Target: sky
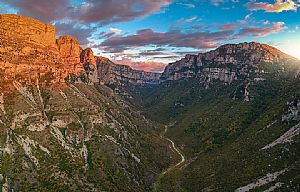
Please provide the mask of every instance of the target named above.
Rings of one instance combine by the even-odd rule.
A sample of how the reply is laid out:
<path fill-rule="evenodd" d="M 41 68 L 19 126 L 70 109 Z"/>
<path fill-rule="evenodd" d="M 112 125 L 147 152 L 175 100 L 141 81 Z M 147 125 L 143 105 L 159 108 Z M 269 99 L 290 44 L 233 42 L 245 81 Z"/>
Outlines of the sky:
<path fill-rule="evenodd" d="M 66 35 L 71 35 L 77 38 L 82 47 L 91 47 L 96 55 L 107 57 L 117 63 L 128 65 L 135 69 L 156 72 L 161 72 L 168 63 L 176 61 L 188 54 L 196 54 L 214 49 L 223 44 L 232 43 L 248 42 L 252 41 L 269 44 L 291 55 L 300 59 L 300 0 L 46 0 L 0 0 L 0 14 L 17 14 L 31 17 L 56 26 L 57 36 Z"/>

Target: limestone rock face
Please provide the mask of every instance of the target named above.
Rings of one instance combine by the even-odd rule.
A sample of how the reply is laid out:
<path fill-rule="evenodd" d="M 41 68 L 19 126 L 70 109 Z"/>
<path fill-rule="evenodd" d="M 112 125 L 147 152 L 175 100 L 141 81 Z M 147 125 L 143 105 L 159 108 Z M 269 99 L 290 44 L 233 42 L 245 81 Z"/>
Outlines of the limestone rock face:
<path fill-rule="evenodd" d="M 49 46 L 50 47 L 55 47 L 55 40 L 56 42 L 55 33 L 55 28 L 54 26 L 45 24 L 37 20 L 30 18 L 20 16 L 11 14 L 3 14 L 5 15 L 0 15 L 0 39 L 6 39 L 20 40 L 38 45 L 45 47 Z"/>
<path fill-rule="evenodd" d="M 96 66 L 96 59 L 91 48 L 88 48 L 84 50 L 81 53 L 81 58 L 80 56 L 81 63 L 88 64 L 95 66 Z"/>
<path fill-rule="evenodd" d="M 97 61 L 96 59 L 97 65 L 98 77 L 101 83 L 108 84 L 114 84 L 116 83 L 122 85 L 128 84 L 136 85 L 155 84 L 159 84 L 160 82 L 160 78 L 161 74 L 159 73 L 146 72 L 142 71 L 135 70 L 130 67 L 126 65 L 119 65 L 112 62 L 108 59 L 103 57 L 97 57 Z"/>
<path fill-rule="evenodd" d="M 200 53 L 197 55 L 188 55 L 184 58 L 179 61 L 169 64 L 166 68 L 162 75 L 162 80 L 176 80 L 184 78 L 188 78 L 197 76 L 202 75 L 208 78 L 208 80 L 214 79 L 218 79 L 225 82 L 231 82 L 238 77 L 239 74 L 246 75 L 248 70 L 250 66 L 254 66 L 262 62 L 271 62 L 271 63 L 289 60 L 295 60 L 292 57 L 280 51 L 275 48 L 268 45 L 251 42 L 250 43 L 230 44 L 224 45 L 220 47 L 215 50 L 205 53 Z"/>
<path fill-rule="evenodd" d="M 67 77 L 73 74 L 85 73 L 84 65 L 80 60 L 82 49 L 78 44 L 76 39 L 70 36 L 66 36 L 60 37 L 56 42 L 55 33 L 55 27 L 30 18 L 14 15 L 0 15 L 0 36 L 1 40 L 0 45 L 0 70 L 3 76 L 2 81 L 13 81 L 17 80 L 24 84 L 30 84 L 35 83 L 37 79 L 43 79 L 41 83 L 54 84 L 59 83 L 59 84 L 63 83 Z"/>
<path fill-rule="evenodd" d="M 95 57 L 91 48 L 84 49 L 81 53 L 80 59 L 86 73 L 86 79 L 91 83 L 99 83 L 98 76 L 96 68 L 96 57 Z"/>
<path fill-rule="evenodd" d="M 80 63 L 80 57 L 82 50 L 82 49 L 75 38 L 67 35 L 68 36 L 61 36 L 57 41 L 57 47 L 59 51 L 61 57 L 65 63 L 73 64 L 76 63 Z"/>

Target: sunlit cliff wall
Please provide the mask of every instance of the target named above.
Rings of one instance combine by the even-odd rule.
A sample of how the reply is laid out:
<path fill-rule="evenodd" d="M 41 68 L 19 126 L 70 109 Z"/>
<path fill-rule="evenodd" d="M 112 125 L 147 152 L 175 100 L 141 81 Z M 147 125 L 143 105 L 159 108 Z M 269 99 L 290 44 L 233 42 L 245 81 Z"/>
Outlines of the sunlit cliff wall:
<path fill-rule="evenodd" d="M 6 14 L 4 15 L 0 15 L 0 38 L 1 40 L 6 39 L 12 39 L 15 41 L 19 39 L 20 40 L 36 44 L 42 46 L 47 46 L 54 47 L 56 46 L 55 27 L 51 25 L 45 24 L 37 20 L 31 18 L 14 15 L 10 14 Z"/>

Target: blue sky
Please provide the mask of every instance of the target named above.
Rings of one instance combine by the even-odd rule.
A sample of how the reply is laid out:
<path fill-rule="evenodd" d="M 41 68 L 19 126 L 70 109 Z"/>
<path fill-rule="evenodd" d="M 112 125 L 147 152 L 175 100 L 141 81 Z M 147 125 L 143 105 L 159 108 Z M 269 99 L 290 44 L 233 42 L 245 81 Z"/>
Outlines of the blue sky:
<path fill-rule="evenodd" d="M 236 43 L 248 41 L 253 41 L 270 44 L 300 59 L 300 15 L 298 11 L 300 4 L 300 0 L 198 0 L 46 0 L 1 0 L 0 5 L 0 13 L 11 13 L 23 15 L 35 18 L 47 23 L 56 24 L 58 36 L 68 34 L 75 36 L 83 47 L 92 47 L 95 54 L 107 57 L 119 63 L 129 65 L 134 68 L 150 71 L 161 71 L 165 64 L 179 59 L 188 53 L 194 54 L 216 48 L 220 45 L 228 43 Z"/>

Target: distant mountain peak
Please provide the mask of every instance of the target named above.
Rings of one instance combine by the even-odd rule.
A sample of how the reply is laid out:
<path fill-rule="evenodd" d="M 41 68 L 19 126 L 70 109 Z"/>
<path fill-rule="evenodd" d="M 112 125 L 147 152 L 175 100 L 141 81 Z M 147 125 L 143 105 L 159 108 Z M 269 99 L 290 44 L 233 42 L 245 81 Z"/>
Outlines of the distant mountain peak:
<path fill-rule="evenodd" d="M 271 62 L 269 63 L 292 61 L 298 60 L 269 45 L 257 43 L 258 42 L 243 42 L 245 43 L 233 44 L 226 44 L 221 46 L 214 50 L 196 55 L 188 55 L 184 58 L 168 65 L 162 75 L 162 80 L 176 80 L 178 79 L 194 77 L 198 75 L 205 74 L 215 79 L 219 79 L 228 82 L 230 82 L 237 78 L 237 73 L 241 70 L 246 68 L 250 66 L 254 66 L 262 62 Z M 230 65 L 236 66 L 237 71 L 233 71 L 225 66 Z"/>
<path fill-rule="evenodd" d="M 229 50 L 233 50 L 237 52 L 237 53 L 240 51 L 250 51 L 248 52 L 254 51 L 251 53 L 262 51 L 260 52 L 264 52 L 268 53 L 273 56 L 276 57 L 284 59 L 296 59 L 291 56 L 284 53 L 278 49 L 274 47 L 267 44 L 264 44 L 256 42 L 242 42 L 244 43 L 232 44 L 225 44 L 219 47 L 215 50 L 212 51 L 214 51 L 225 52 L 223 51 Z"/>

